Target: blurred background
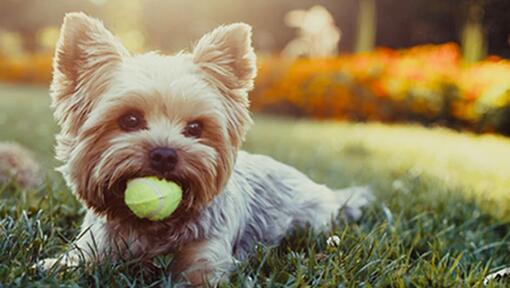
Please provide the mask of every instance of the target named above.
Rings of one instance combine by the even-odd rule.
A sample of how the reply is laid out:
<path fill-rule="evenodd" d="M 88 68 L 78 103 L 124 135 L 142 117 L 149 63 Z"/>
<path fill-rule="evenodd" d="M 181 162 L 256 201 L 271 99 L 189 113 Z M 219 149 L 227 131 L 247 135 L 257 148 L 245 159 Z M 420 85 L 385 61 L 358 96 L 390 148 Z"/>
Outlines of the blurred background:
<path fill-rule="evenodd" d="M 63 17 L 66 12 L 81 11 L 101 19 L 134 54 L 156 49 L 171 54 L 190 47 L 205 33 L 221 24 L 242 21 L 251 24 L 258 61 L 258 75 L 250 99 L 255 122 L 242 147 L 249 152 L 265 154 L 299 169 L 315 181 L 337 188 L 353 185 L 370 185 L 378 199 L 357 226 L 341 227 L 342 246 L 322 251 L 325 241 L 308 235 L 297 242 L 306 249 L 290 249 L 286 246 L 271 255 L 261 250 L 259 262 L 240 267 L 249 279 L 275 286 L 281 285 L 329 287 L 341 280 L 377 287 L 458 287 L 482 287 L 481 280 L 488 273 L 508 266 L 510 259 L 510 28 L 510 0 L 0 0 L 0 248 L 0 283 L 12 283 L 20 287 L 69 285 L 87 287 L 102 282 L 106 286 L 141 286 L 132 277 L 107 267 L 92 271 L 86 266 L 42 276 L 31 268 L 42 257 L 53 256 L 66 249 L 66 241 L 75 237 L 84 211 L 53 168 L 63 164 L 54 159 L 55 135 L 59 130 L 52 116 L 48 87 L 51 80 L 51 62 Z M 327 269 L 313 268 L 324 264 Z"/>
<path fill-rule="evenodd" d="M 72 11 L 82 11 L 100 18 L 134 53 L 154 49 L 172 53 L 189 47 L 204 33 L 220 24 L 241 21 L 254 26 L 254 44 L 259 55 L 259 76 L 252 96 L 253 110 L 257 112 L 289 115 L 296 117 L 328 118 L 358 121 L 417 122 L 427 125 L 436 124 L 464 130 L 510 134 L 510 62 L 504 58 L 510 55 L 510 0 L 334 0 L 314 1 L 310 0 L 206 1 L 168 0 L 73 0 L 2 0 L 0 4 L 0 81 L 22 84 L 48 85 L 51 78 L 51 58 L 64 13 Z"/>

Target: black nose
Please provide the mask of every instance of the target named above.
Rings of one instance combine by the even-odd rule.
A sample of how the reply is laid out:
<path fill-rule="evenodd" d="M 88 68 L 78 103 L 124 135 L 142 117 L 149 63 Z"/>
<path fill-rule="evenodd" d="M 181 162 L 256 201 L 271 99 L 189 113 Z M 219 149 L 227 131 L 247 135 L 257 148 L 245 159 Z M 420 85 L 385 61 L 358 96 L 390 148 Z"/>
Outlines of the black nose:
<path fill-rule="evenodd" d="M 153 169 L 160 172 L 167 172 L 172 170 L 176 166 L 178 159 L 177 153 L 174 149 L 170 148 L 164 148 L 160 147 L 152 150 L 149 155 L 150 160 L 150 164 Z"/>

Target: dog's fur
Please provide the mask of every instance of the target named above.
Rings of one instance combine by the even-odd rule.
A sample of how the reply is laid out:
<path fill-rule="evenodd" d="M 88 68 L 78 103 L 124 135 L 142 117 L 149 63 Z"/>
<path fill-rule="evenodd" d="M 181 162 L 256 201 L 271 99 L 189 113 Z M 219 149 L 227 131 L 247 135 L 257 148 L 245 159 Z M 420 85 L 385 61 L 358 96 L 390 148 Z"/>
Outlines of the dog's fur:
<path fill-rule="evenodd" d="M 76 265 L 81 255 L 87 261 L 100 261 L 106 255 L 117 257 L 138 256 L 148 260 L 159 254 L 174 253 L 172 273 L 197 285 L 205 279 L 214 284 L 228 273 L 236 259 L 243 259 L 258 242 L 277 243 L 293 226 L 308 223 L 317 230 L 327 227 L 343 205 L 352 217 L 360 214 L 359 208 L 367 202 L 366 195 L 355 189 L 336 191 L 315 183 L 293 168 L 266 157 L 238 151 L 251 121 L 247 94 L 252 89 L 256 71 L 256 58 L 251 45 L 251 29 L 249 25 L 240 23 L 219 27 L 202 38 L 190 53 L 165 56 L 153 52 L 141 55 L 131 55 L 113 35 L 98 21 L 80 13 L 72 13 L 65 17 L 54 61 L 54 77 L 51 89 L 55 117 L 61 127 L 57 140 L 57 156 L 64 164 L 60 169 L 71 189 L 87 208 L 81 236 L 74 244 L 72 250 L 63 257 L 42 261 L 46 269 L 55 264 Z M 128 179 L 151 175 L 176 181 L 185 188 L 181 205 L 167 220 L 157 222 L 136 218 L 124 204 L 123 193 Z M 149 151 L 156 147 L 170 147 L 176 150 L 179 158 L 177 165 L 171 172 L 163 173 L 153 170 L 148 162 Z M 144 127 L 129 133 L 118 128 L 118 119 L 131 110 L 143 116 Z M 186 124 L 197 119 L 203 122 L 203 132 L 200 138 L 186 137 L 182 132 Z"/>

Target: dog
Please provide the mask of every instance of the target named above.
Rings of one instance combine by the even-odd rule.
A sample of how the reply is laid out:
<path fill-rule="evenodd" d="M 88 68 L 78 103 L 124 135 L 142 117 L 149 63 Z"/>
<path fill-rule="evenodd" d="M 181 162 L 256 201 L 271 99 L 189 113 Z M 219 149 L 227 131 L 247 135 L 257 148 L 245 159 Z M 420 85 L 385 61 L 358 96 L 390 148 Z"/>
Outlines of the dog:
<path fill-rule="evenodd" d="M 132 56 L 100 21 L 81 13 L 69 13 L 65 17 L 55 55 L 51 95 L 55 118 L 61 129 L 57 137 L 56 156 L 63 164 L 59 169 L 69 187 L 86 208 L 82 231 L 67 253 L 56 258 L 43 260 L 40 264 L 45 270 L 57 265 L 76 266 L 84 263 L 97 263 L 108 257 L 116 259 L 134 256 L 149 260 L 158 255 L 172 254 L 171 276 L 194 285 L 209 284 L 215 285 L 228 276 L 237 261 L 245 259 L 258 243 L 277 244 L 293 227 L 308 225 L 317 230 L 327 229 L 340 211 L 352 218 L 359 217 L 363 206 L 369 202 L 369 193 L 364 188 L 351 188 L 336 191 L 315 183 L 300 172 L 267 156 L 249 154 L 239 149 L 252 120 L 249 111 L 248 92 L 253 88 L 256 71 L 256 57 L 251 42 L 251 26 L 241 23 L 221 26 L 201 38 L 190 52 L 181 52 L 169 57 L 153 52 Z M 153 176 L 174 181 L 183 188 L 182 202 L 175 212 L 162 222 L 137 218 L 124 203 L 123 196 L 129 178 Z"/>

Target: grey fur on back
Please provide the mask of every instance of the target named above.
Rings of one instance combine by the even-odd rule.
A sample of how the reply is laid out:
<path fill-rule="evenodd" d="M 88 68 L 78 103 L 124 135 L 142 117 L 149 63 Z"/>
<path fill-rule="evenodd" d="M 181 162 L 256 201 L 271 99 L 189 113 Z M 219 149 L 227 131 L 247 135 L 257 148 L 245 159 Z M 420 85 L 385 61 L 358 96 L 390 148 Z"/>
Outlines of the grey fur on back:
<path fill-rule="evenodd" d="M 224 233 L 222 227 L 229 227 L 228 231 L 235 231 L 231 239 L 234 244 L 234 256 L 242 260 L 255 246 L 259 242 L 267 244 L 276 244 L 294 227 L 309 224 L 316 230 L 328 229 L 342 207 L 348 218 L 355 219 L 361 216 L 360 208 L 368 204 L 371 200 L 371 194 L 367 188 L 357 187 L 334 191 L 326 186 L 315 183 L 302 173 L 294 168 L 277 161 L 267 156 L 251 154 L 240 150 L 233 173 L 224 191 L 219 195 L 205 212 L 204 216 L 215 211 L 223 210 L 225 214 L 217 223 L 209 223 L 217 227 L 217 233 Z M 222 210 L 221 206 L 232 206 L 232 210 L 228 209 Z"/>

